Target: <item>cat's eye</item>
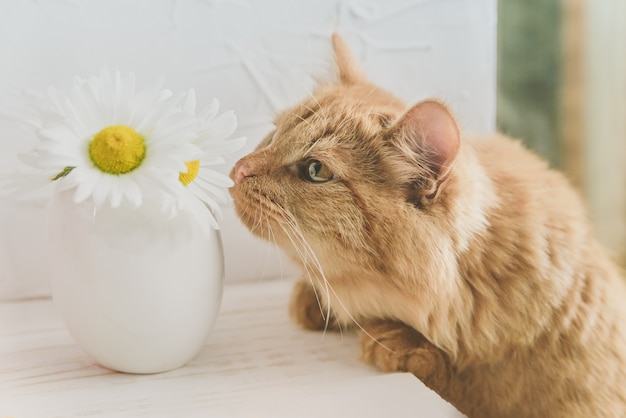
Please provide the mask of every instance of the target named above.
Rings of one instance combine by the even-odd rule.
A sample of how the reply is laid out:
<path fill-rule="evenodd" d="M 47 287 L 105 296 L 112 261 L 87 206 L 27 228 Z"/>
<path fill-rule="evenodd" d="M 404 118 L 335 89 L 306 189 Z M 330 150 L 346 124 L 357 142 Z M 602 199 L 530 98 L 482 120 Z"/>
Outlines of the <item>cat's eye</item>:
<path fill-rule="evenodd" d="M 314 159 L 310 159 L 305 162 L 301 169 L 302 173 L 305 180 L 312 182 L 325 182 L 333 179 L 334 175 L 327 166 L 322 163 L 318 160 Z"/>

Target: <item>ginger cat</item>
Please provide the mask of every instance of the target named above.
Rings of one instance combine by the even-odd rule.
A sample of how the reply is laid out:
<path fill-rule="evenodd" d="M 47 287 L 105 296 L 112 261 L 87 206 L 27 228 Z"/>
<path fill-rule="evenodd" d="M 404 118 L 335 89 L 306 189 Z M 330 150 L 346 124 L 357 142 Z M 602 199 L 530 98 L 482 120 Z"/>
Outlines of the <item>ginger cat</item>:
<path fill-rule="evenodd" d="M 362 359 L 386 371 L 410 371 L 469 417 L 483 418 L 494 417 L 626 417 L 626 290 L 620 273 L 594 238 L 579 197 L 562 176 L 516 142 L 500 135 L 482 138 L 463 138 L 449 109 L 439 101 L 427 100 L 407 109 L 400 100 L 369 82 L 336 34 L 333 39 L 339 81 L 318 86 L 313 96 L 278 116 L 275 128 L 252 153 L 238 161 L 231 174 L 236 183 L 231 191 L 239 217 L 255 235 L 274 240 L 304 269 L 305 275 L 295 288 L 289 311 L 296 322 L 310 330 L 354 326 L 361 335 Z"/>

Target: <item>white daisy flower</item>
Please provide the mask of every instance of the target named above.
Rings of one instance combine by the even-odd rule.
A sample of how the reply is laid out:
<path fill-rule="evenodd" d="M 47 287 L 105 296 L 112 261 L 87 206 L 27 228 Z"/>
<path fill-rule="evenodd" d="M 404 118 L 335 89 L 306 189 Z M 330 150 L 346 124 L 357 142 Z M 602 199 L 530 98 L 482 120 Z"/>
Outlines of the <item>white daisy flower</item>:
<path fill-rule="evenodd" d="M 25 162 L 46 174 L 63 190 L 74 189 L 74 199 L 77 204 L 91 198 L 96 207 L 108 202 L 113 208 L 125 203 L 140 207 L 144 198 L 153 193 L 179 193 L 178 173 L 188 171 L 184 161 L 196 161 L 202 154 L 199 147 L 193 144 L 197 137 L 198 122 L 194 115 L 184 110 L 181 103 L 185 96 L 175 96 L 168 90 L 162 90 L 162 80 L 140 91 L 136 91 L 134 74 L 130 73 L 122 76 L 117 72 L 111 76 L 105 69 L 99 76 L 86 79 L 76 78 L 68 96 L 49 88 L 38 110 L 37 126 L 40 139 L 31 154 L 22 158 Z"/>
<path fill-rule="evenodd" d="M 196 115 L 196 98 L 193 90 L 177 96 L 162 88 L 162 80 L 140 91 L 135 92 L 135 79 L 133 74 L 122 75 L 104 70 L 99 76 L 86 79 L 76 78 L 69 94 L 63 94 L 51 88 L 44 94 L 34 94 L 33 108 L 37 114 L 32 122 L 40 138 L 32 152 L 21 156 L 22 161 L 35 170 L 14 175 L 7 189 L 15 189 L 19 197 L 53 184 L 61 191 L 71 190 L 76 204 L 91 199 L 96 208 L 108 203 L 113 208 L 123 205 L 161 207 L 162 214 L 144 211 L 152 216 L 171 218 L 184 211 L 191 214 L 190 220 L 205 229 L 218 228 L 217 218 L 220 214 L 220 205 L 228 202 L 226 188 L 232 185 L 230 178 L 210 167 L 224 162 L 224 156 L 242 148 L 246 138 L 228 139 L 236 127 L 236 119 L 232 111 L 217 116 L 219 105 L 216 99 L 203 111 Z"/>
<path fill-rule="evenodd" d="M 224 163 L 224 156 L 232 153 L 242 148 L 245 143 L 245 138 L 228 139 L 235 130 L 237 124 L 235 116 L 232 111 L 226 112 L 218 116 L 219 103 L 215 98 L 209 106 L 198 114 L 197 137 L 191 142 L 200 149 L 201 153 L 197 159 L 185 163 L 187 168 L 184 172 L 180 172 L 178 178 L 183 187 L 178 195 L 165 199 L 164 207 L 173 215 L 182 210 L 190 210 L 201 225 L 206 225 L 207 220 L 212 227 L 218 228 L 217 220 L 221 215 L 220 205 L 228 202 L 228 195 L 225 190 L 232 185 L 232 180 L 227 176 L 211 168 L 215 165 Z M 195 115 L 196 102 L 195 93 L 191 89 L 186 95 L 182 108 L 184 112 Z"/>

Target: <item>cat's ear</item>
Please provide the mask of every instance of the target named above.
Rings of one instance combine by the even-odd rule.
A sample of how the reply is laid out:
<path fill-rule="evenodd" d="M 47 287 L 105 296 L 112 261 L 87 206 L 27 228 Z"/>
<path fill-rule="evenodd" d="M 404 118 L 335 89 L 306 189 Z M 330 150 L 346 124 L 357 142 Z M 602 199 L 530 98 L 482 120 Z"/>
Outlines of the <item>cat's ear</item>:
<path fill-rule="evenodd" d="M 347 46 L 341 37 L 335 32 L 332 36 L 332 41 L 335 58 L 339 73 L 339 78 L 342 83 L 348 85 L 367 82 L 367 78 L 358 65 Z"/>
<path fill-rule="evenodd" d="M 410 109 L 396 122 L 390 127 L 392 138 L 400 148 L 426 166 L 437 182 L 441 181 L 448 175 L 460 148 L 460 133 L 455 118 L 447 106 L 437 100 L 426 100 L 415 105 Z"/>

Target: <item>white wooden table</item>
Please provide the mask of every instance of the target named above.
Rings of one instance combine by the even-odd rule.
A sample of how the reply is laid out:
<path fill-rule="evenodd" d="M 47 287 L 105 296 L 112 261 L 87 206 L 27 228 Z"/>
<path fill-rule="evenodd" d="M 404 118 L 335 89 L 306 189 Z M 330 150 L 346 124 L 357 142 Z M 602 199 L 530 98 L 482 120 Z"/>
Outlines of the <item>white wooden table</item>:
<path fill-rule="evenodd" d="M 358 360 L 358 340 L 354 334 L 320 333 L 301 330 L 290 322 L 285 309 L 292 282 L 281 280 L 256 283 L 226 285 L 222 309 L 214 330 L 201 353 L 185 367 L 156 375 L 132 375 L 113 372 L 97 365 L 75 344 L 48 299 L 0 303 L 0 418 L 113 416 L 118 417 L 353 417 L 462 417 L 457 411 L 410 374 L 382 374 Z"/>

